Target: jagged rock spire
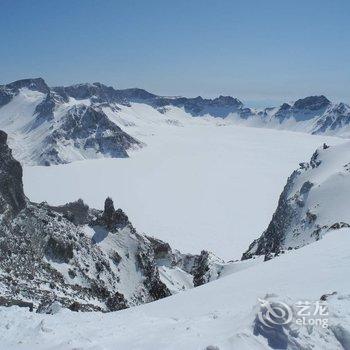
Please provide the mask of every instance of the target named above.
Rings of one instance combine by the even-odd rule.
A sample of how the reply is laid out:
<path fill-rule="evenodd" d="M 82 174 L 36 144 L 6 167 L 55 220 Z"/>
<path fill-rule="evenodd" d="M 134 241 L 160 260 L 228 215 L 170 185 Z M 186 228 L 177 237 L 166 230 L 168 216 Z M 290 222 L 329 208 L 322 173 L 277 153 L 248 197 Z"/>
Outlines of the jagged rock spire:
<path fill-rule="evenodd" d="M 118 228 L 122 228 L 126 226 L 129 222 L 127 215 L 120 209 L 116 210 L 115 211 L 113 200 L 109 197 L 107 197 L 105 201 L 104 207 L 104 211 L 102 217 L 103 223 L 106 227 L 106 228 L 112 232 L 115 232 Z"/>

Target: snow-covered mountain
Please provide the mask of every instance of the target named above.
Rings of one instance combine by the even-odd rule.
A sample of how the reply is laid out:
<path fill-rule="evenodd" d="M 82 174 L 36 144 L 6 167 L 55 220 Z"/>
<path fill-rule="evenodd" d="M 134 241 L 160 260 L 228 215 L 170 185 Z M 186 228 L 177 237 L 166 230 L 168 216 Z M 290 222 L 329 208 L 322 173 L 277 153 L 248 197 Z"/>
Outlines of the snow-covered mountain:
<path fill-rule="evenodd" d="M 94 98 L 77 101 L 63 93 L 61 95 L 50 89 L 42 79 L 26 79 L 9 84 L 0 87 L 0 127 L 10 134 L 11 145 L 14 149 L 17 158 L 26 163 L 42 165 L 59 164 L 87 158 L 112 157 L 128 157 L 127 150 L 134 147 L 138 147 L 142 144 L 124 132 L 104 114 L 100 104 L 96 104 Z"/>
<path fill-rule="evenodd" d="M 45 203 L 38 204 L 30 202 L 24 195 L 22 181 L 22 169 L 20 163 L 15 160 L 8 146 L 6 133 L 0 130 L 0 301 L 0 305 L 16 305 L 33 307 L 43 312 L 51 312 L 54 304 L 72 309 L 85 311 L 100 310 L 108 311 L 117 310 L 166 297 L 172 294 L 203 284 L 220 276 L 225 266 L 223 261 L 207 251 L 202 251 L 200 255 L 183 254 L 171 248 L 167 243 L 137 232 L 121 209 L 115 210 L 112 199 L 108 198 L 103 211 L 89 208 L 82 200 L 57 207 L 52 207 Z"/>
<path fill-rule="evenodd" d="M 350 227 L 350 198 L 349 194 L 350 184 L 350 142 L 330 147 L 325 144 L 314 152 L 309 163 L 300 163 L 300 168 L 291 174 L 280 197 L 277 208 L 268 227 L 261 237 L 251 244 L 248 250 L 242 257 L 246 259 L 256 255 L 264 255 L 267 259 L 286 250 L 297 248 L 320 239 L 327 233 L 339 228 Z"/>
<path fill-rule="evenodd" d="M 152 124 L 168 126 L 184 126 L 191 122 L 191 117 L 201 117 L 208 122 L 218 125 L 237 124 L 249 126 L 291 130 L 317 134 L 333 135 L 345 137 L 350 137 L 350 107 L 343 103 L 333 103 L 323 96 L 311 96 L 298 100 L 291 104 L 285 103 L 279 107 L 257 110 L 245 107 L 236 97 L 220 96 L 213 99 L 157 96 L 144 90 L 135 88 L 131 89 L 118 90 L 100 83 L 80 84 L 64 87 L 49 87 L 42 78 L 36 79 L 27 79 L 0 86 L 0 127 L 9 134 L 9 141 L 17 159 L 26 164 L 33 165 L 45 165 L 67 163 L 77 160 L 106 157 L 128 157 L 128 150 L 143 147 L 142 136 Z M 147 119 L 144 114 L 153 115 L 152 119 Z"/>
<path fill-rule="evenodd" d="M 311 96 L 300 99 L 291 104 L 285 103 L 277 108 L 267 108 L 263 111 L 255 113 L 261 118 L 262 125 L 273 128 L 291 130 L 316 134 L 332 135 L 346 137 L 350 137 L 350 107 L 343 103 L 333 103 L 324 96 Z M 249 118 L 256 119 L 253 113 Z"/>

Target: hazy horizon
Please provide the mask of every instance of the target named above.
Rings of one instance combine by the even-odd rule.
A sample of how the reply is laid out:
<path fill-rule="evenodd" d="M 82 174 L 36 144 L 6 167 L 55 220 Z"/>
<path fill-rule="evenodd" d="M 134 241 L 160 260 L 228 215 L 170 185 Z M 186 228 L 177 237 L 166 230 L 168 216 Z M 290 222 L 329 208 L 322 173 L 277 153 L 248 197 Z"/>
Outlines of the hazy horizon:
<path fill-rule="evenodd" d="M 50 86 L 97 81 L 119 88 L 139 87 L 160 95 L 172 95 L 213 97 L 221 94 L 235 96 L 245 101 L 268 104 L 293 100 L 306 96 L 323 94 L 332 100 L 350 102 L 350 47 L 346 43 L 350 35 L 350 29 L 347 16 L 350 6 L 348 1 L 311 0 L 306 2 L 299 0 L 290 3 L 273 0 L 262 2 L 257 0 L 243 1 L 220 0 L 214 4 L 209 1 L 180 1 L 173 3 L 156 0 L 146 2 L 132 1 L 71 1 L 49 2 L 40 0 L 33 2 L 17 0 L 3 0 L 0 16 L 0 27 L 2 34 L 2 54 L 0 58 L 0 74 L 3 83 L 29 77 L 42 76 Z"/>

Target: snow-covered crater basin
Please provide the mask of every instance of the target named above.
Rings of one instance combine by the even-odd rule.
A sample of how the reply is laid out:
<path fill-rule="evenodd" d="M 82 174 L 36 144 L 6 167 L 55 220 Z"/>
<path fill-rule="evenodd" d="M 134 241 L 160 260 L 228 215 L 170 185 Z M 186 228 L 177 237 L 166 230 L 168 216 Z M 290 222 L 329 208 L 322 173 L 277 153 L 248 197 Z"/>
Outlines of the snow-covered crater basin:
<path fill-rule="evenodd" d="M 92 207 L 102 208 L 106 196 L 112 196 L 116 206 L 123 208 L 137 229 L 167 241 L 174 247 L 186 252 L 197 252 L 202 248 L 208 249 L 225 259 L 238 259 L 252 240 L 258 237 L 267 226 L 276 207 L 279 195 L 285 185 L 287 178 L 300 162 L 309 160 L 314 150 L 324 142 L 332 145 L 342 143 L 344 139 L 265 129 L 242 127 L 232 125 L 220 126 L 210 124 L 181 126 L 161 126 L 154 132 L 139 133 L 136 129 L 133 134 L 148 145 L 144 149 L 131 153 L 130 159 L 101 159 L 80 161 L 65 165 L 46 167 L 24 167 L 24 182 L 25 190 L 30 199 L 37 202 L 44 201 L 56 205 L 81 198 Z M 132 134 L 132 127 L 126 131 Z"/>

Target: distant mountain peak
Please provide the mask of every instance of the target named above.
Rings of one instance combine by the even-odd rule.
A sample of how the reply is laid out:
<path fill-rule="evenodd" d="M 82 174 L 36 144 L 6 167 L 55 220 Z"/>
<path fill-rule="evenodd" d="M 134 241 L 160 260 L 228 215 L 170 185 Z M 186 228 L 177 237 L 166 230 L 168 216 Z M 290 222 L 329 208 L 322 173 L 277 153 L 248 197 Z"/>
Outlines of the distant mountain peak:
<path fill-rule="evenodd" d="M 318 95 L 320 96 L 310 96 L 300 99 L 299 99 L 294 103 L 293 107 L 301 110 L 303 109 L 312 110 L 312 111 L 321 109 L 326 108 L 331 104 L 331 101 L 323 95 Z"/>
<path fill-rule="evenodd" d="M 40 78 L 34 78 L 24 79 L 18 80 L 6 85 L 1 86 L 8 88 L 6 89 L 15 90 L 17 93 L 19 89 L 23 88 L 27 88 L 31 90 L 38 91 L 46 94 L 50 92 L 50 88 L 49 87 L 43 79 L 39 77 Z"/>

